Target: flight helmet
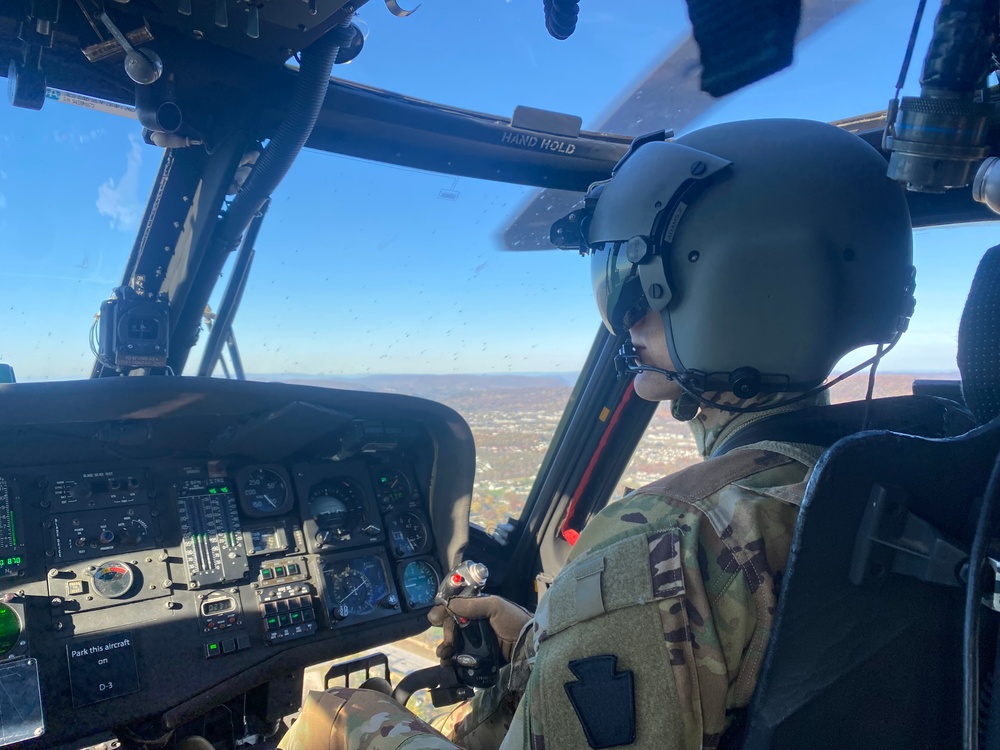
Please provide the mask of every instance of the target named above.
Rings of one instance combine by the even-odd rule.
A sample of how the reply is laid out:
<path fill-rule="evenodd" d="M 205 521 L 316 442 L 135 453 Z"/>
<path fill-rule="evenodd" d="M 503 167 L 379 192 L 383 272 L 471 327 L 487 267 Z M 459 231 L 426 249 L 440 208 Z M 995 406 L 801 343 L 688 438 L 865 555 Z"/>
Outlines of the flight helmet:
<path fill-rule="evenodd" d="M 608 330 L 621 334 L 650 310 L 660 313 L 678 381 L 690 392 L 731 391 L 744 398 L 760 393 L 809 390 L 822 383 L 842 356 L 864 345 L 895 343 L 914 311 L 911 221 L 902 188 L 886 176 L 886 160 L 872 147 L 856 136 L 830 124 L 801 120 L 777 119 L 733 122 L 703 128 L 671 141 L 651 140 L 630 151 L 608 182 L 594 184 L 587 196 L 592 212 L 583 235 L 591 258 L 595 297 Z"/>

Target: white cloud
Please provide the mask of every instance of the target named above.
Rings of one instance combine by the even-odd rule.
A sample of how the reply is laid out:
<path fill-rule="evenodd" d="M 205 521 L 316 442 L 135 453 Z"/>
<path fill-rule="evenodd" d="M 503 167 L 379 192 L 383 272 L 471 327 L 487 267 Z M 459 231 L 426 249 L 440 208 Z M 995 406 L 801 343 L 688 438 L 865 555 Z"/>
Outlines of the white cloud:
<path fill-rule="evenodd" d="M 136 136 L 129 135 L 131 147 L 126 157 L 126 170 L 118 181 L 111 178 L 99 186 L 96 206 L 100 214 L 111 219 L 110 226 L 114 229 L 122 231 L 132 231 L 137 228 L 143 209 L 139 196 L 139 174 L 142 161 L 142 144 Z"/>
<path fill-rule="evenodd" d="M 90 131 L 81 133 L 58 130 L 53 131 L 53 138 L 59 145 L 77 146 L 81 144 L 87 144 L 100 138 L 103 134 L 103 129 L 91 129 Z"/>

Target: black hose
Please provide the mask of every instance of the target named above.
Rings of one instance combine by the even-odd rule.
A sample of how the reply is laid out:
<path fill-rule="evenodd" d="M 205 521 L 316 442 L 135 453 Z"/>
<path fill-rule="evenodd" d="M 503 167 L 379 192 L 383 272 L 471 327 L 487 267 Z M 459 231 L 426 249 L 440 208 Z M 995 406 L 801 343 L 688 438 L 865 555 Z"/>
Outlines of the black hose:
<path fill-rule="evenodd" d="M 978 0 L 952 0 L 943 4 L 936 19 L 932 40 L 929 46 L 921 79 L 922 88 L 955 92 L 971 92 L 981 87 L 984 80 L 989 71 L 992 44 L 995 37 L 995 20 L 987 7 L 994 4 Z"/>
<path fill-rule="evenodd" d="M 979 511 L 976 529 L 970 552 L 962 634 L 963 686 L 963 750 L 979 750 L 979 636 L 982 602 L 983 569 L 989 544 L 994 532 L 996 511 L 1000 494 L 1000 454 L 993 467 Z"/>
<path fill-rule="evenodd" d="M 280 125 L 218 225 L 198 269 L 198 275 L 171 332 L 174 345 L 168 362 L 178 374 L 182 372 L 190 352 L 197 339 L 197 333 L 204 307 L 229 254 L 238 247 L 241 235 L 279 183 L 311 134 L 327 93 L 332 67 L 341 46 L 349 44 L 356 32 L 351 25 L 353 14 L 347 16 L 340 24 L 303 51 L 288 116 Z"/>
<path fill-rule="evenodd" d="M 233 247 L 253 217 L 280 182 L 311 134 L 322 107 L 329 84 L 331 70 L 341 47 L 350 44 L 356 32 L 351 25 L 353 14 L 348 16 L 336 27 L 301 53 L 301 63 L 287 118 L 282 122 L 258 160 L 224 216 L 217 233 L 217 241 Z"/>
<path fill-rule="evenodd" d="M 551 36 L 559 40 L 565 40 L 574 33 L 577 23 L 579 11 L 579 0 L 543 0 L 546 28 Z"/>

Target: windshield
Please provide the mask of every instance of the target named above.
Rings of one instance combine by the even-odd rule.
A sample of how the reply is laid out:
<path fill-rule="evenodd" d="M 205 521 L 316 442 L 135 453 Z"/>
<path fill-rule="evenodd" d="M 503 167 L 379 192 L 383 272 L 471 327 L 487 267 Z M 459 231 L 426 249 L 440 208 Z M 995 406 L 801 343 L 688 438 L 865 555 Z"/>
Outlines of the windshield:
<path fill-rule="evenodd" d="M 538 192 L 533 188 L 437 174 L 305 150 L 279 187 L 261 232 L 248 285 L 232 330 L 248 377 L 410 393 L 443 401 L 463 413 L 477 436 L 478 470 L 474 520 L 488 527 L 519 511 L 600 321 L 590 290 L 588 264 L 572 251 L 503 252 L 501 234 Z M 580 115 L 584 128 L 634 135 L 668 127 L 680 133 L 715 122 L 752 117 L 783 116 L 833 120 L 882 109 L 891 97 L 911 25 L 913 12 L 896 2 L 806 3 L 807 11 L 832 19 L 799 41 L 793 67 L 717 102 L 701 94 L 690 100 L 659 87 L 657 72 L 690 31 L 684 3 L 591 1 L 583 4 L 578 31 L 563 43 L 547 37 L 538 2 L 426 3 L 409 18 L 395 18 L 374 1 L 360 11 L 369 35 L 359 59 L 333 70 L 336 77 L 458 107 L 510 117 L 517 104 Z M 40 113 L 7 107 L 0 129 L 0 276 L 6 284 L 0 314 L 0 362 L 12 364 L 20 381 L 87 377 L 94 361 L 87 337 L 101 302 L 119 283 L 162 152 L 143 143 L 135 120 L 48 101 Z M 883 372 L 953 372 L 956 323 L 972 273 L 992 228 L 968 227 L 917 234 L 918 306 L 911 330 L 882 366 Z M 201 348 L 188 361 L 187 374 L 197 371 Z M 217 310 L 224 284 L 219 285 L 210 306 Z M 928 20 L 916 49 L 926 48 Z M 930 2 L 925 19 L 934 18 L 938 3 Z M 915 64 L 907 90 L 914 90 L 918 76 Z"/>

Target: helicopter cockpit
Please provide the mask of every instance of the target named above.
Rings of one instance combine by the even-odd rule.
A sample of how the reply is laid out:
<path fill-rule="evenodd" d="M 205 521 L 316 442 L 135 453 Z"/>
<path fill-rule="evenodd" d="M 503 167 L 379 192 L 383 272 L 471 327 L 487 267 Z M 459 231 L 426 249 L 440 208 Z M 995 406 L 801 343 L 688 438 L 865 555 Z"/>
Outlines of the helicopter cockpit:
<path fill-rule="evenodd" d="M 980 240 L 1000 209 L 996 90 L 981 83 L 995 71 L 996 2 L 891 3 L 853 0 L 750 3 L 691 0 L 668 8 L 546 0 L 533 9 L 538 29 L 522 33 L 526 11 L 501 2 L 486 8 L 404 8 L 397 3 L 336 0 L 27 0 L 0 8 L 0 61 L 12 107 L 0 127 L 0 244 L 11 304 L 1 316 L 0 401 L 0 748 L 178 748 L 195 735 L 215 748 L 274 747 L 302 702 L 302 670 L 423 633 L 442 578 L 465 558 L 488 565 L 491 590 L 531 608 L 558 572 L 582 524 L 614 496 L 656 407 L 636 400 L 614 366 L 623 340 L 596 327 L 585 272 L 574 252 L 529 252 L 579 248 L 582 199 L 590 184 L 606 179 L 639 135 L 665 139 L 693 124 L 770 113 L 832 121 L 884 152 L 890 174 L 905 184 L 914 228 L 961 224 Z M 126 173 L 99 187 L 96 217 L 76 212 L 80 186 L 61 171 L 66 160 L 106 170 L 93 147 L 108 127 L 128 149 Z M 526 423 L 511 419 L 508 402 L 523 395 L 507 374 L 561 372 L 578 364 L 579 378 L 545 381 L 561 398 L 558 415 L 545 425 L 540 406 Z M 462 392 L 445 399 L 435 385 L 408 388 L 405 374 L 422 371 L 431 340 L 448 340 Z M 534 464 L 518 463 L 510 486 L 481 488 L 503 448 L 489 441 L 505 430 L 523 437 Z M 806 86 L 854 39 L 862 76 Z M 955 362 L 926 357 L 952 330 L 933 329 L 903 368 L 951 374 Z M 961 265 L 963 290 L 952 295 L 954 325 L 979 252 L 931 267 L 943 278 Z M 501 394 L 480 425 L 462 408 L 476 388 Z M 470 694 L 465 685 L 429 681 L 444 703 Z M 111 268 L 109 236 L 96 234 L 98 222 L 115 232 L 125 269 Z M 926 381 L 922 391 L 961 401 L 958 384 Z M 573 115 L 597 82 L 613 93 Z M 350 378 L 388 373 L 379 393 Z M 505 52 L 524 63 L 502 86 Z M 552 79 L 525 104 L 525 80 Z M 122 203 L 141 183 L 149 185 L 149 201 Z M 58 357 L 45 348 L 43 330 L 58 330 Z M 37 253 L 24 247 L 29 225 L 43 240 Z M 72 273 L 45 265 L 83 255 Z M 496 341 L 498 369 L 478 356 Z M 793 48 L 812 62 L 803 74 L 792 62 Z M 949 243 L 927 233 L 928 256 Z M 615 34 L 629 34 L 635 44 L 608 44 Z M 457 207 L 468 196 L 479 201 L 461 216 Z M 513 332 L 501 332 L 495 318 L 508 316 Z M 47 142 L 31 132 L 57 127 Z M 800 99 L 783 110 L 777 95 Z M 378 367 L 393 347 L 398 361 Z M 548 360 L 524 351 L 550 348 Z M 448 297 L 461 287 L 469 302 Z"/>

